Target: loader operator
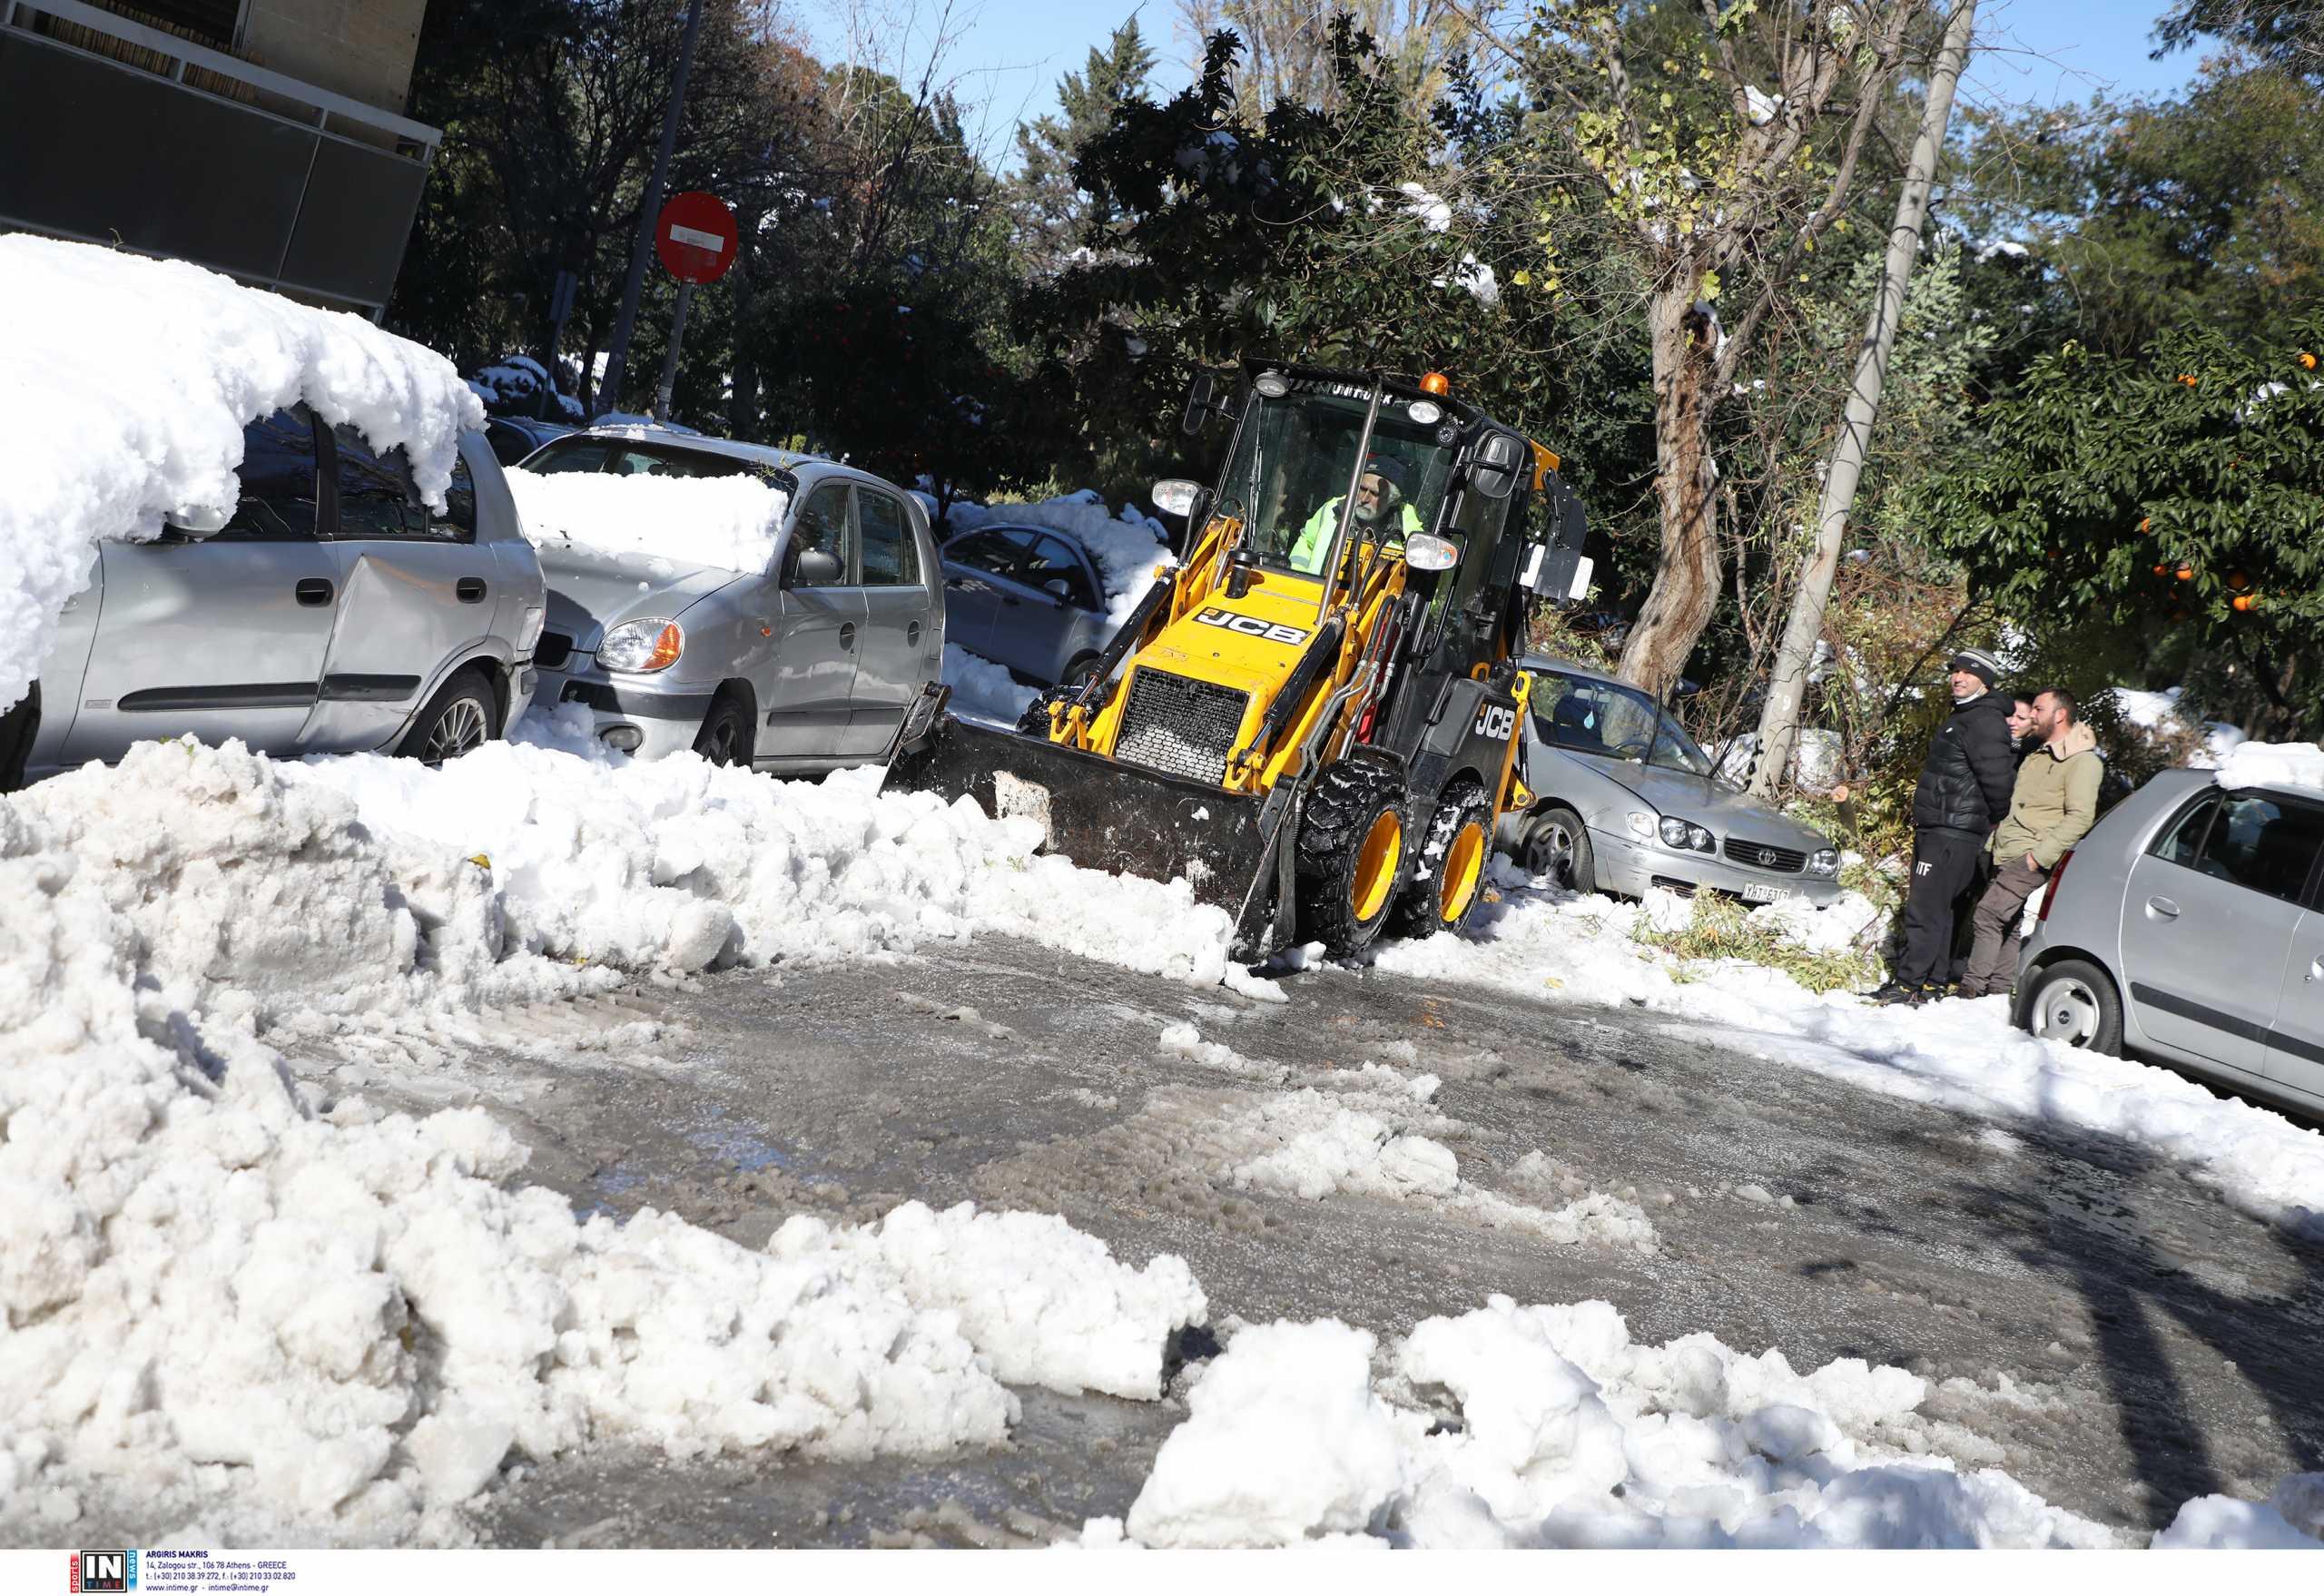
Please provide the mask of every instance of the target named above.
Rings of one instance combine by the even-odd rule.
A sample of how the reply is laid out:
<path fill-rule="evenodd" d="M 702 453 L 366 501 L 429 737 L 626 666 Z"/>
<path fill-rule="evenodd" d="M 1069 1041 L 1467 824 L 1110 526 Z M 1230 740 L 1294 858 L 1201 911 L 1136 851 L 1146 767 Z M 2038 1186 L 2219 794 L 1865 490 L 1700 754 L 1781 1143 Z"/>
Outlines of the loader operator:
<path fill-rule="evenodd" d="M 1357 541 L 1384 542 L 1384 553 L 1401 556 L 1404 537 L 1423 531 L 1423 522 L 1406 497 L 1405 467 L 1395 458 L 1374 454 L 1367 458 L 1355 489 L 1354 527 Z M 1288 559 L 1293 569 L 1304 575 L 1320 574 L 1340 520 L 1343 498 L 1335 497 L 1320 507 L 1301 529 Z M 1379 535 L 1384 527 L 1388 534 L 1384 539 Z"/>

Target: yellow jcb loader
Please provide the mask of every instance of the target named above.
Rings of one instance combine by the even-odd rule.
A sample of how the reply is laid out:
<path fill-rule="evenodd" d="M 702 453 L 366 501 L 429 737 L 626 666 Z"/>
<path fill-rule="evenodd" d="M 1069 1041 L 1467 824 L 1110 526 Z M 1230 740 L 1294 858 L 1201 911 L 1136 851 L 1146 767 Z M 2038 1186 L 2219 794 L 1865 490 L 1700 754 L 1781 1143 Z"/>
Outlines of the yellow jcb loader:
<path fill-rule="evenodd" d="M 1088 867 L 1189 881 L 1197 897 L 1235 915 L 1238 953 L 1314 941 L 1344 958 L 1387 932 L 1413 938 L 1463 925 L 1479 903 L 1496 819 L 1529 801 L 1513 771 L 1530 681 L 1514 665 L 1533 597 L 1572 597 L 1586 523 L 1551 453 L 1452 396 L 1447 381 L 1246 361 L 1230 399 L 1209 373 L 1196 376 L 1187 403 L 1187 431 L 1223 415 L 1236 429 L 1216 486 L 1171 479 L 1156 485 L 1157 506 L 1188 517 L 1187 557 L 1155 580 L 1091 672 L 1035 701 L 1014 734 L 950 717 L 938 700 L 900 740 L 890 783 L 973 798 L 990 813 L 1039 820 L 1049 849 Z"/>

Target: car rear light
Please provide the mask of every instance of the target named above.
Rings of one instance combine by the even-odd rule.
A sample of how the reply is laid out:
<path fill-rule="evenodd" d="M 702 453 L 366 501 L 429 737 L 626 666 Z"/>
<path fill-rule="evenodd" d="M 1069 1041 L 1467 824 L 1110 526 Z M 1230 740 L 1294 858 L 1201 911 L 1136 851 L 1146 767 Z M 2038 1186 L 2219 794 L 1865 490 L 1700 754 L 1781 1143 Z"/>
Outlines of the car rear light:
<path fill-rule="evenodd" d="M 2069 849 L 2062 853 L 2052 871 L 2043 894 L 2036 916 L 2036 923 L 2046 922 L 2057 892 L 2073 855 L 2073 850 Z"/>

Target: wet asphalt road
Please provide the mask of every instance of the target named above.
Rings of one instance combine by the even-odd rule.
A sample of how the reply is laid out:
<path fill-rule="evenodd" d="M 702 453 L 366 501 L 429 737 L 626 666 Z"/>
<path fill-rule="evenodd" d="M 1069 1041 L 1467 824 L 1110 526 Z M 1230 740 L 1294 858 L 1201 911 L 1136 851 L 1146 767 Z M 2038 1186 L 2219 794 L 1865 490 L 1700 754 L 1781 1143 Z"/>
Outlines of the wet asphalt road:
<path fill-rule="evenodd" d="M 1705 1330 L 1748 1352 L 1778 1345 L 1801 1371 L 1841 1356 L 1902 1365 L 1929 1378 L 1944 1448 L 1967 1465 L 2000 1465 L 2058 1504 L 2131 1531 L 2165 1523 L 2183 1499 L 2212 1491 L 2262 1497 L 2282 1473 L 2324 1467 L 2324 1254 L 2233 1212 L 2153 1157 L 2121 1142 L 1967 1119 L 1704 1044 L 1701 1033 L 1640 1012 L 1530 1001 L 1490 991 L 1333 969 L 1287 977 L 1283 1004 L 1122 972 L 1032 945 L 986 938 L 885 965 L 724 973 L 673 989 L 498 1016 L 483 1045 L 308 1066 L 326 1087 L 405 1107 L 478 1101 L 507 1118 L 537 1151 L 526 1177 L 615 1215 L 655 1206 L 757 1246 L 793 1211 L 869 1220 L 906 1197 L 1057 1211 L 1135 1264 L 1166 1250 L 1185 1256 L 1209 1295 L 1214 1324 L 1334 1315 L 1388 1337 L 1502 1292 L 1526 1303 L 1608 1299 L 1645 1342 Z M 501 1544 L 1035 1544 L 1127 1507 L 1183 1405 L 1025 1394 L 1025 1423 L 1001 1452 L 845 1466 L 755 1460 L 677 1465 L 614 1449 L 526 1470 L 500 1489 L 480 1531 Z M 1562 1198 L 1514 1169 L 1536 1150 L 1555 1163 L 1561 1188 L 1626 1195 L 1646 1208 L 1659 1246 L 1556 1245 L 1433 1206 L 1338 1193 L 1318 1201 L 1235 1190 L 1206 1161 L 1220 1118 L 1271 1092 L 1337 1083 L 1364 1060 L 1443 1077 L 1430 1134 L 1458 1154 L 1464 1180 L 1550 1208 Z M 1240 1058 L 1211 1064 L 1157 1046 L 1162 1027 L 1184 1020 Z"/>

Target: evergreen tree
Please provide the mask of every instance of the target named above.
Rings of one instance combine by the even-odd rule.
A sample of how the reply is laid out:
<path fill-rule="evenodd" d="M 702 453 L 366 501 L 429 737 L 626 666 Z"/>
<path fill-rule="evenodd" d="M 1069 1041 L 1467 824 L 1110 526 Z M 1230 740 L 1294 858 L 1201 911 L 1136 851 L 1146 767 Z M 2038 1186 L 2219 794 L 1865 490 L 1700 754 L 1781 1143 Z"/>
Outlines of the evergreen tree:
<path fill-rule="evenodd" d="M 1104 46 L 1091 48 L 1083 71 L 1065 74 L 1059 82 L 1059 115 L 1042 117 L 1017 131 L 1021 166 L 1011 192 L 1024 252 L 1036 270 L 1052 270 L 1089 236 L 1108 233 L 1121 225 L 1121 213 L 1108 198 L 1087 195 L 1073 180 L 1072 165 L 1090 142 L 1111 125 L 1117 107 L 1144 94 L 1154 62 L 1134 15 L 1113 32 Z"/>

